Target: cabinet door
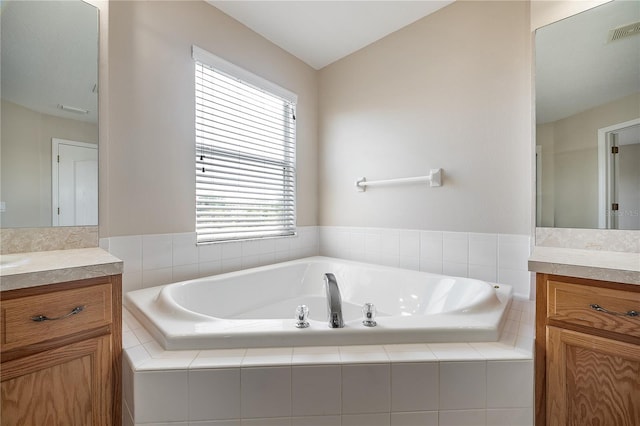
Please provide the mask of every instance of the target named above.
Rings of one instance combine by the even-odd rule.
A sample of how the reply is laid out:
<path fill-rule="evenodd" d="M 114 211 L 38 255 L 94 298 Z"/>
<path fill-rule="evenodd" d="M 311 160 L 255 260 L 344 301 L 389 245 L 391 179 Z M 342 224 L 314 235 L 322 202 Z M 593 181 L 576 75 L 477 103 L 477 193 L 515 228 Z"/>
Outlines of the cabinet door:
<path fill-rule="evenodd" d="M 66 426 L 81 425 L 111 425 L 111 407 L 110 336 L 104 336 L 83 341 L 30 356 L 3 363 L 1 374 L 2 417 L 1 422 L 2 426 L 18 425 L 62 425 Z"/>
<path fill-rule="evenodd" d="M 586 425 L 611 426 L 640 426 L 640 346 L 554 327 L 547 327 L 547 417 L 549 426 L 582 426 Z"/>

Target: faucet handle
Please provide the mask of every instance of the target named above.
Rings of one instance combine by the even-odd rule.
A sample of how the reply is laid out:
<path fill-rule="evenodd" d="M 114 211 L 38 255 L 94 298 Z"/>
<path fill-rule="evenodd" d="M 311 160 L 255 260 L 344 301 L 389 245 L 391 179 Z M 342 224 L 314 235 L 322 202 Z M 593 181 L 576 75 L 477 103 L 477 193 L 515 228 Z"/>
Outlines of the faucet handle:
<path fill-rule="evenodd" d="M 303 304 L 304 305 L 301 305 L 297 306 L 295 314 L 296 322 L 296 324 L 295 324 L 297 328 L 305 328 L 309 327 L 309 323 L 307 319 L 308 319 L 309 310 L 307 306 Z"/>
<path fill-rule="evenodd" d="M 364 303 L 362 310 L 364 317 L 362 322 L 364 326 L 371 327 L 375 327 L 377 324 L 375 320 L 376 310 L 374 303 Z"/>

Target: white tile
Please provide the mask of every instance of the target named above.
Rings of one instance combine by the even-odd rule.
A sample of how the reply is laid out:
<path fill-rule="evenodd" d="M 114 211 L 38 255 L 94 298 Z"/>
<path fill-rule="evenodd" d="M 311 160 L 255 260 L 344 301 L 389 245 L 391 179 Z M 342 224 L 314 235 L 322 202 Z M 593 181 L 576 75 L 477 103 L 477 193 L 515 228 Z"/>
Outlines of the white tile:
<path fill-rule="evenodd" d="M 334 415 L 332 416 L 316 416 L 296 417 L 292 417 L 291 421 L 293 426 L 341 426 L 341 415 Z"/>
<path fill-rule="evenodd" d="M 241 425 L 244 426 L 291 426 L 291 420 L 290 416 L 285 418 L 266 418 L 244 419 L 241 420 Z"/>
<path fill-rule="evenodd" d="M 208 244 L 201 244 L 197 246 L 198 252 L 198 262 L 201 263 L 209 262 L 220 261 L 222 256 L 222 243 L 212 243 Z"/>
<path fill-rule="evenodd" d="M 189 426 L 241 426 L 241 419 L 230 419 L 228 420 L 221 420 L 199 421 L 194 421 L 189 423 Z"/>
<path fill-rule="evenodd" d="M 230 259 L 223 259 L 221 263 L 221 272 L 224 273 L 236 271 L 242 269 L 242 262 L 241 258 L 232 258 Z"/>
<path fill-rule="evenodd" d="M 419 257 L 415 257 L 401 256 L 399 259 L 398 265 L 400 268 L 418 271 L 420 270 L 420 261 Z"/>
<path fill-rule="evenodd" d="M 133 331 L 130 330 L 126 331 L 123 330 L 122 335 L 122 347 L 126 349 L 141 344 L 141 343 L 136 336 Z"/>
<path fill-rule="evenodd" d="M 533 360 L 527 361 L 491 361 L 487 362 L 487 408 L 508 408 L 529 407 L 533 405 Z"/>
<path fill-rule="evenodd" d="M 134 407 L 134 373 L 128 360 L 126 356 L 122 356 L 122 399 L 123 405 L 122 412 L 128 411 L 128 407 Z M 132 417 L 131 413 L 127 412 L 127 417 L 131 416 Z M 132 424 L 134 419 L 131 419 Z"/>
<path fill-rule="evenodd" d="M 424 363 L 406 363 L 392 364 L 391 371 L 391 412 L 412 411 L 427 411 L 438 410 L 439 405 L 438 401 L 439 397 L 439 366 L 437 362 L 428 362 Z"/>
<path fill-rule="evenodd" d="M 292 353 L 293 351 L 291 347 L 282 347 L 280 348 L 249 348 L 246 352 L 242 364 L 243 367 L 248 366 L 258 366 L 281 365 L 291 365 L 292 359 Z"/>
<path fill-rule="evenodd" d="M 533 426 L 533 407 L 527 408 L 503 409 L 487 409 L 486 416 L 486 424 L 489 426 Z"/>
<path fill-rule="evenodd" d="M 340 352 L 338 346 L 328 346 L 326 347 L 294 347 L 293 349 L 292 364 L 298 365 L 305 364 L 338 364 L 341 362 L 340 357 Z"/>
<path fill-rule="evenodd" d="M 173 267 L 172 276 L 172 281 L 177 282 L 189 280 L 194 279 L 199 277 L 199 266 L 196 262 L 196 264 L 185 265 L 175 266 Z"/>
<path fill-rule="evenodd" d="M 109 252 L 120 259 L 124 262 L 123 267 L 125 273 L 133 271 L 138 271 L 142 270 L 142 236 L 138 235 L 131 236 L 109 237 Z"/>
<path fill-rule="evenodd" d="M 384 347 L 391 362 L 397 363 L 400 362 L 415 362 L 436 361 L 437 359 L 435 355 L 426 344 L 399 344 L 397 345 L 385 345 Z"/>
<path fill-rule="evenodd" d="M 130 291 L 138 290 L 143 288 L 142 283 L 142 276 L 143 272 L 140 270 L 134 271 L 124 272 L 122 278 L 122 289 L 123 295 Z"/>
<path fill-rule="evenodd" d="M 189 420 L 204 420 L 231 419 L 240 418 L 240 368 L 234 368 L 232 369 L 215 369 L 209 370 L 201 369 L 189 371 L 188 379 L 189 381 Z"/>
<path fill-rule="evenodd" d="M 420 261 L 420 271 L 438 274 L 442 274 L 443 266 L 443 262 L 440 260 L 432 260 L 421 258 Z"/>
<path fill-rule="evenodd" d="M 341 414 L 341 367 L 337 365 L 331 366 L 296 366 L 292 368 L 292 415 L 297 416 L 326 415 Z"/>
<path fill-rule="evenodd" d="M 440 362 L 440 409 L 473 409 L 480 408 L 484 409 L 486 405 L 486 363 L 482 361 L 463 362 Z"/>
<path fill-rule="evenodd" d="M 143 270 L 148 270 L 172 267 L 173 258 L 172 253 L 172 234 L 162 234 L 158 235 L 142 235 L 142 262 Z"/>
<path fill-rule="evenodd" d="M 216 275 L 221 273 L 222 268 L 222 264 L 220 260 L 212 261 L 202 262 L 198 264 L 198 273 L 200 277 L 204 277 Z"/>
<path fill-rule="evenodd" d="M 493 283 L 497 282 L 497 269 L 493 266 L 487 266 L 468 264 L 468 277 L 488 282 Z"/>
<path fill-rule="evenodd" d="M 380 251 L 384 258 L 392 258 L 397 259 L 399 256 L 400 245 L 400 241 L 399 234 L 397 230 L 388 229 L 384 229 L 380 231 L 380 242 L 381 246 L 379 251 Z"/>
<path fill-rule="evenodd" d="M 342 413 L 347 414 L 376 413 L 388 413 L 390 410 L 390 364 L 366 364 L 364 365 L 343 365 L 342 370 Z"/>
<path fill-rule="evenodd" d="M 266 367 L 264 368 L 241 368 L 241 414 L 242 418 L 287 417 L 291 415 L 291 367 Z"/>
<path fill-rule="evenodd" d="M 379 363 L 388 362 L 389 360 L 388 356 L 383 346 L 369 345 L 356 345 L 354 346 L 343 346 L 339 348 L 341 361 L 344 363 Z"/>
<path fill-rule="evenodd" d="M 468 263 L 468 234 L 459 232 L 443 232 L 443 262 L 452 262 L 466 264 Z"/>
<path fill-rule="evenodd" d="M 401 412 L 397 413 L 393 412 L 391 414 L 391 426 L 438 426 L 439 419 L 437 411 L 431 411 L 429 412 Z"/>
<path fill-rule="evenodd" d="M 443 256 L 443 233 L 434 231 L 422 231 L 420 234 L 420 253 L 421 263 L 423 259 L 433 260 L 442 262 Z"/>
<path fill-rule="evenodd" d="M 350 238 L 349 242 L 350 252 L 350 256 L 355 259 L 362 259 L 364 255 L 366 250 L 365 239 L 366 235 L 364 231 L 358 230 L 350 232 Z"/>
<path fill-rule="evenodd" d="M 152 372 L 136 372 L 134 376 L 134 394 L 135 406 L 134 419 L 136 423 L 188 421 L 188 380 L 186 371 L 154 371 Z"/>
<path fill-rule="evenodd" d="M 469 236 L 469 263 L 477 265 L 496 267 L 497 263 L 497 246 L 498 236 L 495 234 L 481 234 L 471 233 Z"/>
<path fill-rule="evenodd" d="M 523 359 L 527 359 L 528 356 L 516 350 L 513 345 L 508 345 L 501 342 L 471 342 L 470 345 L 475 349 L 482 354 L 482 356 L 488 360 L 504 360 Z"/>
<path fill-rule="evenodd" d="M 142 344 L 143 344 L 150 342 L 154 342 L 155 344 L 155 341 L 153 337 L 145 328 L 141 327 L 131 330 L 134 334 L 137 340 Z"/>
<path fill-rule="evenodd" d="M 460 263 L 445 261 L 443 261 L 442 273 L 446 275 L 454 276 L 459 277 L 468 277 L 468 263 Z"/>
<path fill-rule="evenodd" d="M 135 369 L 149 360 L 151 357 L 142 344 L 140 345 L 129 348 L 126 348 L 123 352 L 123 358 L 126 357 L 131 366 Z"/>
<path fill-rule="evenodd" d="M 235 367 L 240 367 L 247 349 L 222 349 L 220 350 L 201 350 L 192 362 L 190 366 L 191 369 L 206 368 Z"/>
<path fill-rule="evenodd" d="M 458 411 L 440 411 L 439 416 L 439 426 L 483 426 L 487 425 L 485 418 L 486 418 L 485 410 L 460 410 Z"/>
<path fill-rule="evenodd" d="M 498 283 L 505 284 L 513 286 L 514 295 L 521 297 L 528 298 L 530 291 L 531 273 L 525 270 L 520 271 L 498 268 Z"/>
<path fill-rule="evenodd" d="M 467 343 L 433 343 L 428 345 L 429 349 L 433 352 L 438 359 L 442 361 L 459 360 L 484 360 L 483 356 L 471 346 Z"/>
<path fill-rule="evenodd" d="M 342 426 L 390 426 L 390 413 L 382 413 L 380 414 L 372 414 L 346 415 L 342 415 Z"/>
<path fill-rule="evenodd" d="M 365 253 L 381 253 L 382 249 L 381 244 L 382 246 L 382 237 L 380 231 L 371 229 L 365 234 Z"/>
<path fill-rule="evenodd" d="M 241 249 L 242 257 L 249 256 L 256 256 L 264 253 L 264 248 L 261 244 L 261 240 L 248 240 L 241 242 Z"/>
<path fill-rule="evenodd" d="M 399 232 L 399 254 L 401 258 L 405 257 L 420 258 L 420 231 L 403 230 Z"/>
<path fill-rule="evenodd" d="M 226 243 L 221 243 L 221 259 L 223 260 L 239 258 L 242 256 L 242 247 L 240 242 L 230 242 Z"/>
<path fill-rule="evenodd" d="M 274 241 L 274 251 L 279 252 L 288 252 L 290 249 L 292 237 L 284 237 L 280 238 L 276 238 Z"/>
<path fill-rule="evenodd" d="M 189 233 L 178 233 L 172 235 L 172 240 L 173 266 L 193 264 L 197 264 L 199 260 L 199 252 L 196 243 L 196 232 L 191 232 Z"/>
<path fill-rule="evenodd" d="M 144 270 L 142 273 L 142 284 L 143 288 L 147 288 L 162 285 L 168 284 L 173 282 L 173 270 L 172 266 L 167 268 L 154 269 Z"/>
<path fill-rule="evenodd" d="M 528 259 L 530 252 L 530 244 L 528 236 L 520 235 L 499 235 L 498 240 L 498 267 L 502 269 L 524 270 L 528 270 Z"/>

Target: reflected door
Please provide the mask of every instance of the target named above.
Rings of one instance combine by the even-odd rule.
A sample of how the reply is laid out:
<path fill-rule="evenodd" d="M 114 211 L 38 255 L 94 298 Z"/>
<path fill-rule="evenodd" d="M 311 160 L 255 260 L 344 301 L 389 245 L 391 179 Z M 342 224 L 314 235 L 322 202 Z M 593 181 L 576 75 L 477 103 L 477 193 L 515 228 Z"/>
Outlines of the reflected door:
<path fill-rule="evenodd" d="M 81 226 L 96 225 L 98 221 L 98 154 L 97 145 L 53 138 L 52 143 L 52 181 L 53 185 L 52 192 L 52 220 L 53 226 Z"/>

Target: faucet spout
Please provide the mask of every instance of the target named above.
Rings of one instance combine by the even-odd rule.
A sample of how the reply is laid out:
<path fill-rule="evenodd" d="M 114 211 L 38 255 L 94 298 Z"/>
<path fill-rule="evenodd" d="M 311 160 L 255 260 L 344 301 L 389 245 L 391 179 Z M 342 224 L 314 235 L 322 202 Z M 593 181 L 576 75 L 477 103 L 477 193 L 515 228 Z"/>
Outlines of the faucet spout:
<path fill-rule="evenodd" d="M 342 303 L 341 296 L 337 281 L 333 273 L 326 273 L 324 277 L 325 283 L 325 287 L 327 296 L 328 318 L 330 328 L 343 328 L 344 324 L 342 312 Z"/>

